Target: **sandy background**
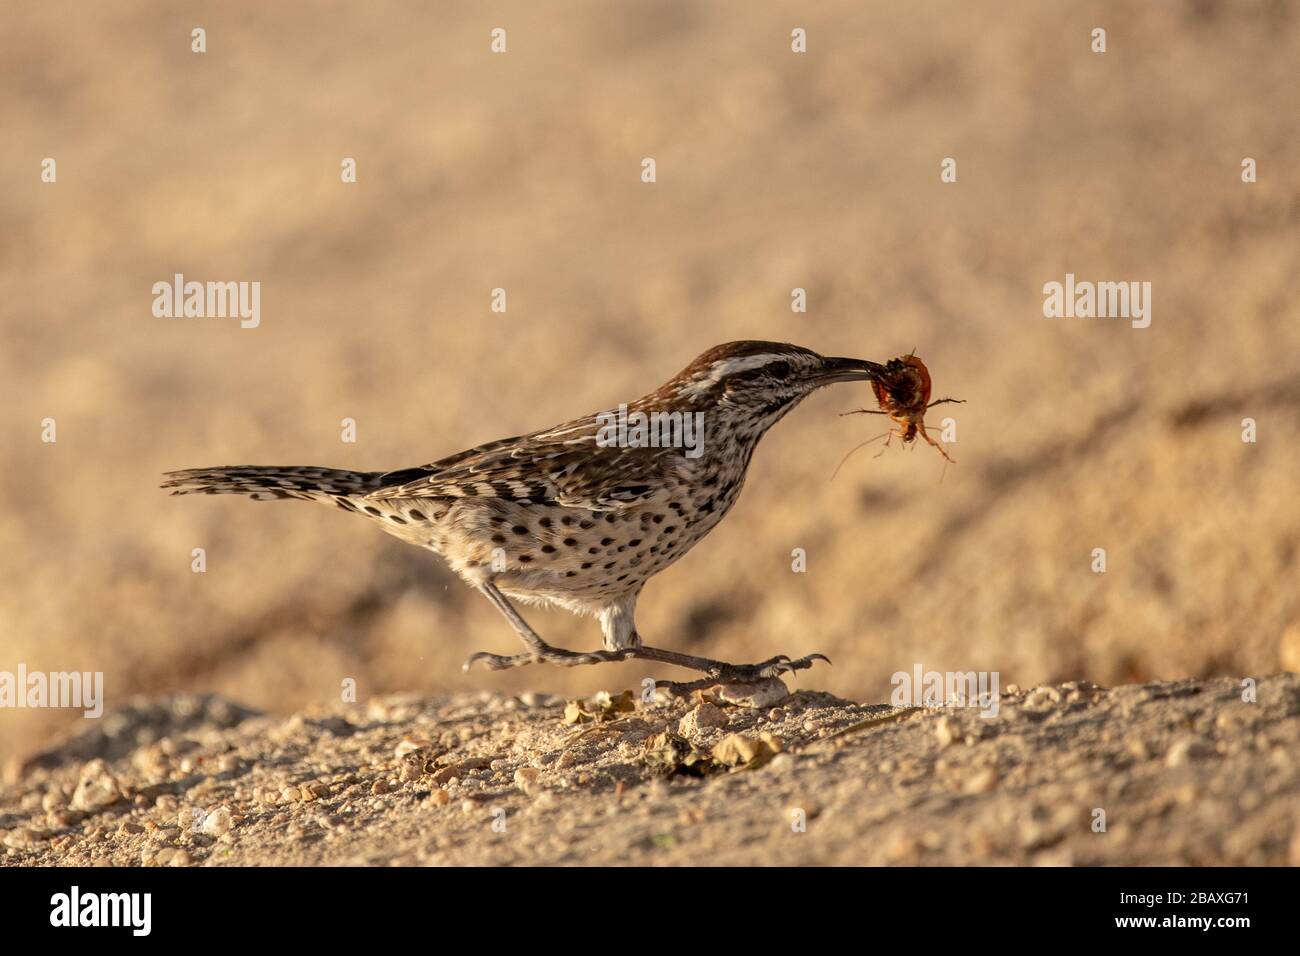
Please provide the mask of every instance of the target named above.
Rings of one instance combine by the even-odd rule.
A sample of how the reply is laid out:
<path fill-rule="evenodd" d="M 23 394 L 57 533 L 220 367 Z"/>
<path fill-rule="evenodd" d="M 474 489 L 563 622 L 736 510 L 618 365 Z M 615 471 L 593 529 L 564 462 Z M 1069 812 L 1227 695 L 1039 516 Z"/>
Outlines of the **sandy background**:
<path fill-rule="evenodd" d="M 835 463 L 880 423 L 836 414 L 869 401 L 867 388 L 842 386 L 812 398 L 764 440 L 737 509 L 695 552 L 646 586 L 638 623 L 648 642 L 737 660 L 822 650 L 836 661 L 798 682 L 860 700 L 884 700 L 895 670 L 998 669 L 1004 682 L 1149 680 L 1270 672 L 1299 661 L 1300 143 L 1295 134 L 1300 11 L 1283 2 L 1146 4 L 764 3 L 15 4 L 0 40 L 0 294 L 4 509 L 0 514 L 0 669 L 104 670 L 110 706 L 132 692 L 212 691 L 273 711 L 337 699 L 341 679 L 355 677 L 361 694 L 477 689 L 583 692 L 632 684 L 644 667 L 460 674 L 468 652 L 517 649 L 507 625 L 435 559 L 333 509 L 227 498 L 170 499 L 155 486 L 164 469 L 242 463 L 402 468 L 628 400 L 652 389 L 707 347 L 733 338 L 767 338 L 879 360 L 917 348 L 943 393 L 961 396 L 954 467 L 925 447 Z M 1042 285 L 1065 276 L 1153 282 L 1153 326 L 1042 317 Z M 262 324 L 153 318 L 151 285 L 178 272 L 189 278 L 262 281 Z M 0 712 L 0 755 L 36 744 L 68 712 Z M 560 646 L 597 646 L 594 622 L 533 610 L 533 625 Z M 508 29 L 508 54 L 487 52 L 492 27 Z M 1108 28 L 1109 53 L 1089 52 L 1089 30 Z M 342 157 L 358 159 L 359 183 L 339 183 Z M 942 157 L 957 157 L 959 182 L 939 183 Z M 792 27 L 808 29 L 809 53 L 789 52 Z M 808 314 L 790 313 L 793 286 L 809 290 Z M 490 289 L 508 289 L 508 314 L 489 311 Z M 207 28 L 208 53 L 190 53 L 189 30 Z M 1241 157 L 1258 160 L 1259 183 L 1240 182 Z M 658 183 L 639 182 L 641 157 L 657 159 Z M 1239 440 L 1243 416 L 1258 419 L 1258 444 Z M 790 572 L 793 547 L 808 549 L 808 573 Z M 341 418 L 358 421 L 358 443 L 340 442 Z M 39 181 L 45 156 L 58 160 L 58 184 Z M 1089 571 L 1094 547 L 1107 548 L 1109 572 Z M 190 572 L 192 548 L 207 549 L 207 573 Z M 57 419 L 58 443 L 40 442 L 44 417 Z"/>

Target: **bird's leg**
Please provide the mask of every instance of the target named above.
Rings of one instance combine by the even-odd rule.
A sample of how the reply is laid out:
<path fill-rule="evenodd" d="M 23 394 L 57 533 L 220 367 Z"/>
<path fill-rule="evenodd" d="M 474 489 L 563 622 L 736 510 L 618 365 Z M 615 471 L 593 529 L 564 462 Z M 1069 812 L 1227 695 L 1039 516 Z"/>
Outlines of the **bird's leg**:
<path fill-rule="evenodd" d="M 478 587 L 507 619 L 519 635 L 528 650 L 525 654 L 511 656 L 480 652 L 471 656 L 462 667 L 466 670 L 481 660 L 492 671 L 544 662 L 564 666 L 575 666 L 637 659 L 669 664 L 703 672 L 709 677 L 706 683 L 721 681 L 741 683 L 756 681 L 811 667 L 814 660 L 831 661 L 822 654 L 813 654 L 794 661 L 784 654 L 753 665 L 736 665 L 717 660 L 640 645 L 613 650 L 577 652 L 551 646 L 542 640 L 494 584 L 486 582 Z"/>
<path fill-rule="evenodd" d="M 525 654 L 511 656 L 480 652 L 473 654 L 463 665 L 463 670 L 469 670 L 474 663 L 483 661 L 489 669 L 497 670 L 544 662 L 565 666 L 574 666 L 626 660 L 629 650 L 586 652 L 576 652 L 554 647 L 544 642 L 494 584 L 486 581 L 478 588 L 507 619 L 518 634 L 528 650 Z"/>
<path fill-rule="evenodd" d="M 757 664 L 739 665 L 640 645 L 629 649 L 626 655 L 630 658 L 647 660 L 674 665 L 703 672 L 709 677 L 705 683 L 721 681 L 741 683 L 756 681 L 779 676 L 784 673 L 810 668 L 815 660 L 830 661 L 824 654 L 814 654 L 794 660 L 783 654 Z"/>

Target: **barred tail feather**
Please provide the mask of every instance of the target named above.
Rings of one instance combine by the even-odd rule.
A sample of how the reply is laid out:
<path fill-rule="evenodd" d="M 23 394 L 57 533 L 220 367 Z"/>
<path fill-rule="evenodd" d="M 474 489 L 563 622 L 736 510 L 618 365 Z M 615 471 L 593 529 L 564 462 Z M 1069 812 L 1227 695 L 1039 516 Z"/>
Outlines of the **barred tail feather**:
<path fill-rule="evenodd" d="M 313 466 L 233 466 L 167 472 L 162 488 L 171 489 L 173 495 L 196 494 L 233 494 L 246 495 L 256 500 L 269 500 L 285 498 L 328 501 L 340 496 L 365 495 L 379 486 L 383 472 L 362 472 Z"/>

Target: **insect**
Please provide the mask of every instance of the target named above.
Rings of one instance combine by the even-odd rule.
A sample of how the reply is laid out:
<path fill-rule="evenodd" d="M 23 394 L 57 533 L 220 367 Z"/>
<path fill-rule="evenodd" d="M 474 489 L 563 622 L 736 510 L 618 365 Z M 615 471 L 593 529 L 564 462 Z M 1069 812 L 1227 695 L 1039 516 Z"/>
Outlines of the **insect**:
<path fill-rule="evenodd" d="M 953 462 L 941 445 L 927 433 L 924 420 L 926 411 L 933 406 L 948 403 L 964 403 L 962 399 L 946 398 L 930 401 L 931 389 L 931 377 L 923 361 L 913 353 L 889 361 L 886 365 L 886 376 L 870 381 L 881 410 L 858 409 L 842 414 L 884 414 L 899 426 L 898 431 L 885 432 L 886 448 L 895 434 L 906 444 L 914 441 L 918 433 L 927 443 L 936 448 L 947 461 Z"/>

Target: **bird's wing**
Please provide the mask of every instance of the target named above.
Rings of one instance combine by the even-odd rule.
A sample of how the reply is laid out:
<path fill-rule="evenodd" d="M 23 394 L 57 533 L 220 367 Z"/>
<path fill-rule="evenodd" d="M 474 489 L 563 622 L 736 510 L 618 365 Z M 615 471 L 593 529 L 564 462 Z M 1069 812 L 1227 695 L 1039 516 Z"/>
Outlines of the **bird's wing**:
<path fill-rule="evenodd" d="M 594 415 L 543 432 L 491 442 L 427 465 L 386 474 L 380 480 L 380 487 L 366 496 L 370 499 L 456 497 L 490 498 L 527 503 L 549 503 L 596 511 L 620 510 L 651 499 L 663 489 L 680 461 L 680 450 L 666 447 L 627 448 L 598 446 L 596 440 L 600 427 Z"/>

